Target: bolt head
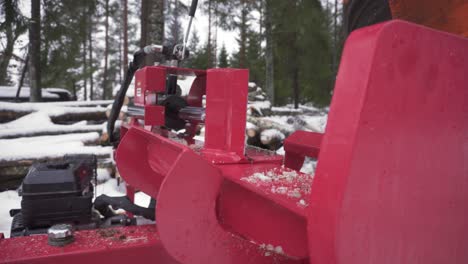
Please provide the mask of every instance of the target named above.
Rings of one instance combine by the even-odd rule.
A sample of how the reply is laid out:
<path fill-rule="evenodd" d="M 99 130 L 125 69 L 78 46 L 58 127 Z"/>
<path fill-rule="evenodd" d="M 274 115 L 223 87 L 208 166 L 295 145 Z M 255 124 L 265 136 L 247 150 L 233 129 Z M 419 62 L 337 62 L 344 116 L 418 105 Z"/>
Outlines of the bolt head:
<path fill-rule="evenodd" d="M 64 246 L 74 241 L 73 232 L 73 226 L 69 224 L 56 224 L 58 225 L 54 225 L 48 229 L 48 243 L 53 246 Z"/>

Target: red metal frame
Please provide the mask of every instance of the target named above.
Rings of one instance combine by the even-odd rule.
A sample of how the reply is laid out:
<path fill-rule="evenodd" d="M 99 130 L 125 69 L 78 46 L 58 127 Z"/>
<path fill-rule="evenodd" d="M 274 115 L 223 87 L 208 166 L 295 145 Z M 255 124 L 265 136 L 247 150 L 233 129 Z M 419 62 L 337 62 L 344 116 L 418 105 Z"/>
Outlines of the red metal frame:
<path fill-rule="evenodd" d="M 130 229 L 137 233 L 135 243 L 115 242 L 99 239 L 93 241 L 99 231 L 77 231 L 77 242 L 61 249 L 47 246 L 43 236 L 8 239 L 0 239 L 0 261 L 36 263 L 63 260 L 74 263 L 96 259 L 120 263 L 137 260 L 159 263 L 173 263 L 171 257 L 181 263 L 350 263 L 467 263 L 468 221 L 468 172 L 466 164 L 468 135 L 468 78 L 468 40 L 404 22 L 394 21 L 360 30 L 352 34 L 344 50 L 325 135 L 298 131 L 285 140 L 286 158 L 244 147 L 248 74 L 246 70 L 222 69 L 203 71 L 158 67 L 149 67 L 137 74 L 137 79 L 165 78 L 167 73 L 190 74 L 197 76 L 187 99 L 190 106 L 201 106 L 203 97 L 206 93 L 206 142 L 203 148 L 192 146 L 194 131 L 186 138 L 188 146 L 172 140 L 165 134 L 155 133 L 154 123 L 135 119 L 121 133 L 123 137 L 116 153 L 117 167 L 127 183 L 157 199 L 156 218 L 158 227 L 131 227 L 119 229 L 128 237 L 133 238 Z M 297 172 L 306 156 L 318 158 L 318 168 L 312 184 L 312 178 Z M 163 90 L 162 80 L 148 80 L 136 85 L 142 95 Z M 258 172 L 282 177 L 271 181 L 251 180 Z M 151 109 L 144 97 L 136 101 Z M 279 190 L 295 190 L 292 196 Z"/>

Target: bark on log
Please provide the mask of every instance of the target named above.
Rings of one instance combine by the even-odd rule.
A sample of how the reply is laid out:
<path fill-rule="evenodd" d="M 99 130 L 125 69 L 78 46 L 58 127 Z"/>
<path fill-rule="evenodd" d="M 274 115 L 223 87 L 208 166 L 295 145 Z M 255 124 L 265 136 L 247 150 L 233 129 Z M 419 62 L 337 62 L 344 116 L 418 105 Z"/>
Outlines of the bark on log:
<path fill-rule="evenodd" d="M 82 121 L 84 120 L 89 121 L 98 121 L 103 122 L 107 120 L 106 113 L 104 112 L 98 111 L 100 112 L 96 112 L 74 113 L 67 113 L 63 115 L 60 115 L 51 117 L 52 122 L 56 123 L 57 124 L 67 124 Z"/>

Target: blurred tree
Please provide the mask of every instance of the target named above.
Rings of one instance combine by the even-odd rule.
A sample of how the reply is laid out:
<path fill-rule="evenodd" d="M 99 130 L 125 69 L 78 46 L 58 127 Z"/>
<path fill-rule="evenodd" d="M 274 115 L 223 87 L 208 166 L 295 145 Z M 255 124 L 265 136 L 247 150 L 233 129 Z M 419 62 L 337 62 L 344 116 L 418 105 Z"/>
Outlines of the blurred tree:
<path fill-rule="evenodd" d="M 28 27 L 27 20 L 21 13 L 18 6 L 18 1 L 14 0 L 2 0 L 0 3 L 0 17 L 3 17 L 2 21 L 0 24 L 0 34 L 4 35 L 6 42 L 3 50 L 0 55 L 0 85 L 6 85 L 10 84 L 8 76 L 8 66 L 13 55 L 14 46 L 18 38 L 26 31 Z"/>
<path fill-rule="evenodd" d="M 41 42 L 43 44 L 40 52 L 41 56 L 42 82 L 42 86 L 47 87 L 61 87 L 73 90 L 73 85 L 69 80 L 83 80 L 87 78 L 90 73 L 94 68 L 92 63 L 91 52 L 93 42 L 89 41 L 85 45 L 87 35 L 91 34 L 91 21 L 89 17 L 90 10 L 96 10 L 97 1 L 69 1 L 50 0 L 44 1 L 43 12 Z M 86 48 L 87 46 L 90 58 L 86 60 Z M 86 63 L 86 71 L 83 69 Z"/>
<path fill-rule="evenodd" d="M 257 32 L 251 30 L 247 33 L 246 62 L 246 67 L 250 69 L 250 81 L 254 82 L 263 88 L 265 77 L 265 62 L 264 53 L 261 46 L 262 40 L 262 36 Z"/>
<path fill-rule="evenodd" d="M 169 28 L 168 35 L 166 41 L 168 45 L 174 45 L 179 44 L 183 42 L 183 36 L 184 32 L 183 30 L 181 21 L 182 15 L 188 12 L 187 6 L 182 3 L 178 0 L 173 0 L 168 3 L 168 7 L 170 8 L 170 14 L 168 14 L 169 18 L 168 25 L 168 30 Z"/>
<path fill-rule="evenodd" d="M 108 77 L 108 65 L 109 45 L 109 0 L 105 0 L 105 38 L 104 59 L 104 70 L 103 74 L 102 91 L 103 89 L 102 95 L 102 99 L 105 100 L 110 98 L 109 94 L 110 86 L 109 88 Z"/>
<path fill-rule="evenodd" d="M 261 21 L 265 30 L 264 34 L 266 43 L 265 50 L 265 81 L 266 91 L 272 103 L 275 104 L 274 74 L 274 54 L 273 50 L 274 50 L 273 46 L 274 44 L 272 30 L 273 32 L 272 25 L 272 19 L 273 0 L 264 0 L 261 2 L 264 2 L 262 6 L 264 9 L 264 20 Z"/>
<path fill-rule="evenodd" d="M 123 72 L 125 73 L 127 72 L 128 64 L 128 29 L 129 31 L 128 22 L 128 5 L 127 0 L 122 0 L 123 13 L 122 17 L 123 21 L 123 28 L 122 26 L 123 34 L 123 62 L 122 60 L 123 66 Z"/>
<path fill-rule="evenodd" d="M 141 14 L 140 18 L 141 26 L 141 31 L 140 48 L 152 44 L 163 44 L 165 37 L 164 30 L 165 32 L 165 17 L 164 13 L 165 1 L 163 0 L 141 0 Z M 156 60 L 160 60 L 162 59 L 152 55 L 150 56 L 146 56 L 146 65 L 153 65 Z"/>
<path fill-rule="evenodd" d="M 293 1 L 272 1 L 272 27 L 274 62 L 275 103 L 280 104 L 284 104 L 293 101 L 297 107 L 300 102 L 312 101 L 320 105 L 328 104 L 331 96 L 331 86 L 332 73 L 330 65 L 332 60 L 330 44 L 331 46 L 331 35 L 327 27 L 325 14 L 319 1 L 317 0 L 295 0 Z"/>
<path fill-rule="evenodd" d="M 83 74 L 84 80 L 89 79 L 89 99 L 92 100 L 94 99 L 94 73 L 96 69 L 95 63 L 93 57 L 94 47 L 93 36 L 93 32 L 95 28 L 94 23 L 95 17 L 97 10 L 97 0 L 86 0 L 87 4 L 87 15 L 88 19 L 85 24 L 87 36 L 86 35 L 87 40 L 88 54 L 88 60 L 86 63 L 86 59 L 83 60 L 85 65 L 88 67 L 85 69 Z M 85 92 L 87 89 L 86 84 L 85 82 L 84 88 Z M 87 99 L 85 96 L 85 100 Z"/>
<path fill-rule="evenodd" d="M 206 45 L 202 48 L 199 47 L 200 42 L 200 38 L 196 29 L 194 27 L 192 33 L 192 34 L 189 40 L 189 43 L 188 48 L 190 52 L 190 55 L 188 59 L 184 62 L 184 66 L 191 68 L 200 69 L 206 69 L 207 65 L 207 61 Z"/>
<path fill-rule="evenodd" d="M 41 60 L 40 56 L 41 46 L 41 7 L 40 0 L 31 0 L 31 19 L 29 29 L 29 64 L 30 88 L 30 102 L 37 102 L 42 100 L 41 87 Z"/>
<path fill-rule="evenodd" d="M 219 54 L 218 67 L 221 68 L 227 68 L 229 67 L 228 54 L 225 46 L 224 43 L 221 49 Z"/>

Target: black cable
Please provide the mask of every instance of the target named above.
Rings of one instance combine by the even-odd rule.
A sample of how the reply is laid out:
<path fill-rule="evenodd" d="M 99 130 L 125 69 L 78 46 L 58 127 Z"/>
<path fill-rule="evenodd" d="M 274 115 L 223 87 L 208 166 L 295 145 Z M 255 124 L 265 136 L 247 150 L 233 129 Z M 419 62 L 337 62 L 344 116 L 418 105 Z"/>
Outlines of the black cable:
<path fill-rule="evenodd" d="M 109 137 L 109 142 L 113 144 L 115 143 L 114 133 L 115 123 L 119 115 L 125 99 L 126 93 L 131 83 L 133 78 L 136 71 L 141 68 L 144 64 L 144 60 L 146 55 L 144 51 L 140 50 L 141 51 L 136 52 L 133 57 L 133 61 L 129 63 L 128 69 L 126 73 L 125 72 L 125 77 L 120 89 L 117 94 L 112 106 L 112 108 L 108 120 L 107 129 Z"/>

